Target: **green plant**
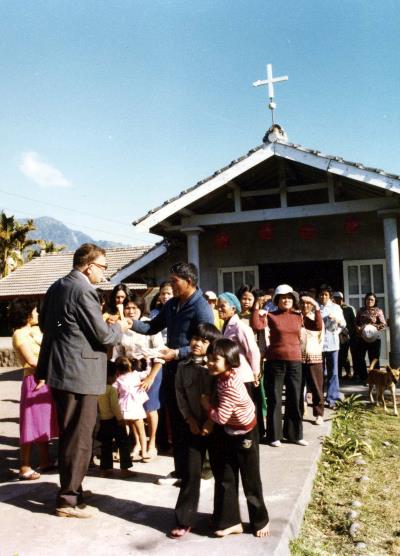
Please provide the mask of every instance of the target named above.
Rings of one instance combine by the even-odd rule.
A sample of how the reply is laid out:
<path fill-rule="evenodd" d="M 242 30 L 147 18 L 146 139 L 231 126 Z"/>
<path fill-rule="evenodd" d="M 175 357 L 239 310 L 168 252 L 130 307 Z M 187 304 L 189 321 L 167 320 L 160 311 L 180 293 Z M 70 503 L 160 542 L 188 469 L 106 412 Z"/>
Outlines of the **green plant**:
<path fill-rule="evenodd" d="M 327 465 L 340 468 L 342 466 L 367 453 L 373 457 L 374 455 L 371 445 L 364 439 L 359 439 L 360 423 L 364 410 L 364 404 L 360 395 L 352 395 L 337 403 L 337 408 L 334 420 L 332 435 L 325 438 L 323 446 L 323 452 L 325 457 L 324 462 Z"/>

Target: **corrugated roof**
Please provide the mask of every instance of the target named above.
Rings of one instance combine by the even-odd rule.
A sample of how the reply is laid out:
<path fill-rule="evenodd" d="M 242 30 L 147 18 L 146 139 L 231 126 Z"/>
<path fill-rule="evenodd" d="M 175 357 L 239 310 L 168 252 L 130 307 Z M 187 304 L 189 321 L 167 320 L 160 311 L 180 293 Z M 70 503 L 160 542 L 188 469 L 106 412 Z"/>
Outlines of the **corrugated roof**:
<path fill-rule="evenodd" d="M 0 298 L 7 298 L 21 296 L 41 295 L 45 294 L 50 285 L 59 278 L 69 273 L 72 268 L 73 252 L 63 252 L 65 253 L 46 254 L 40 257 L 36 257 L 4 278 L 0 280 Z M 109 280 L 119 271 L 149 252 L 155 246 L 151 245 L 144 245 L 144 246 L 121 248 L 106 249 L 108 268 L 106 272 L 106 276 Z M 147 287 L 143 284 L 138 284 L 139 287 Z"/>
<path fill-rule="evenodd" d="M 285 141 L 280 141 L 278 140 L 273 143 L 264 143 L 252 149 L 246 154 L 238 158 L 233 160 L 227 165 L 216 171 L 210 176 L 197 182 L 194 186 L 184 190 L 177 195 L 164 202 L 163 204 L 149 211 L 145 215 L 134 221 L 131 223 L 135 226 L 146 219 L 151 215 L 157 212 L 162 208 L 181 198 L 190 192 L 200 187 L 218 175 L 246 159 L 256 152 L 265 148 L 266 144 L 270 145 L 275 143 L 293 148 L 298 151 L 308 153 L 329 161 L 333 161 L 367 171 L 375 173 L 380 176 L 386 177 L 390 179 L 400 180 L 400 175 L 388 173 L 380 169 L 366 166 L 361 163 L 348 161 L 338 156 L 325 154 L 318 150 L 310 149 L 303 146 Z"/>

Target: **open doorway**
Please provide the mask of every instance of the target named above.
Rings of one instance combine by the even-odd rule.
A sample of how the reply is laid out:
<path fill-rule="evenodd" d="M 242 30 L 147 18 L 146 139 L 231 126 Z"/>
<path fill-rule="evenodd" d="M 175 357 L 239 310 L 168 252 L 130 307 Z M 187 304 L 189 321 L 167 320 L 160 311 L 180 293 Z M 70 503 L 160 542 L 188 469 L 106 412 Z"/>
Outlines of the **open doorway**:
<path fill-rule="evenodd" d="M 292 262 L 285 263 L 269 264 L 259 265 L 259 282 L 261 288 L 274 288 L 280 284 L 288 284 L 298 291 L 314 288 L 318 289 L 321 284 L 329 284 L 335 290 L 343 291 L 343 262 L 340 260 Z"/>

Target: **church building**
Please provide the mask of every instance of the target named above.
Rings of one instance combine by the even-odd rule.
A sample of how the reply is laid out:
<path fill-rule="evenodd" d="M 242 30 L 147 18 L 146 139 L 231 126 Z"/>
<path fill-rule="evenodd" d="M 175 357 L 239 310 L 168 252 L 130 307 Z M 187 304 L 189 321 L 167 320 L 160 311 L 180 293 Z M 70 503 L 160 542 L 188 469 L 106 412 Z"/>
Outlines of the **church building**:
<path fill-rule="evenodd" d="M 400 213 L 400 176 L 395 175 L 290 143 L 281 127 L 275 124 L 267 133 L 262 144 L 177 196 L 167 201 L 133 223 L 138 231 L 152 232 L 164 237 L 166 252 L 137 273 L 134 278 L 148 283 L 167 279 L 169 266 L 178 260 L 188 260 L 199 266 L 201 286 L 218 291 L 236 291 L 243 283 L 263 288 L 275 287 L 280 283 L 288 283 L 296 289 L 306 289 L 327 283 L 344 292 L 345 300 L 356 308 L 360 307 L 367 292 L 375 292 L 386 317 L 390 316 L 390 332 L 383 340 L 382 359 L 387 361 L 390 348 L 392 364 L 400 367 L 400 275 L 398 241 L 398 217 Z"/>

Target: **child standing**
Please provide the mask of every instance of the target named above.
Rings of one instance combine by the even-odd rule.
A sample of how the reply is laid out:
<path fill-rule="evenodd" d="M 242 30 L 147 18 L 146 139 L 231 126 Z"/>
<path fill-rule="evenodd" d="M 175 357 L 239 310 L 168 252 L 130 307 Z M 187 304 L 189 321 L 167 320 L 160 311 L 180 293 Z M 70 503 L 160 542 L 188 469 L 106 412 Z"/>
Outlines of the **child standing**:
<path fill-rule="evenodd" d="M 116 378 L 116 370 L 113 362 L 108 361 L 107 366 L 107 381 L 106 392 L 98 397 L 98 403 L 100 419 L 100 428 L 96 438 L 101 442 L 100 466 L 103 476 L 107 476 L 112 472 L 113 466 L 113 441 L 115 441 L 119 450 L 120 456 L 120 470 L 121 477 L 126 478 L 137 475 L 129 469 L 132 465 L 129 450 L 129 444 L 128 437 L 118 401 L 118 397 L 116 389 L 112 386 Z"/>
<path fill-rule="evenodd" d="M 141 386 L 141 380 L 149 373 L 133 370 L 130 360 L 126 357 L 122 356 L 115 359 L 115 365 L 117 373 L 117 378 L 114 384 L 118 394 L 118 401 L 122 416 L 126 424 L 131 427 L 135 437 L 138 439 L 141 448 L 142 460 L 145 462 L 149 460 L 147 452 L 147 441 L 143 419 L 147 416 L 142 403 L 148 400 L 148 396 Z"/>
<path fill-rule="evenodd" d="M 222 335 L 213 324 L 203 323 L 198 325 L 190 341 L 191 355 L 178 365 L 175 383 L 177 402 L 180 411 L 185 421 L 184 439 L 185 438 L 182 456 L 182 474 L 180 491 L 175 509 L 175 513 L 177 524 L 169 533 L 170 538 L 181 538 L 191 529 L 196 515 L 199 500 L 202 468 L 206 452 L 210 444 L 209 434 L 212 430 L 213 423 L 207 419 L 207 413 L 200 404 L 202 395 L 210 396 L 213 379 L 209 374 L 205 362 L 205 358 L 209 345 Z"/>
<path fill-rule="evenodd" d="M 208 357 L 208 367 L 210 375 L 217 377 L 218 405 L 212 406 L 206 396 L 202 398 L 203 407 L 208 410 L 208 415 L 214 422 L 224 426 L 223 442 L 217 454 L 221 460 L 219 468 L 223 469 L 221 476 L 216 478 L 214 509 L 214 522 L 218 528 L 215 532 L 216 536 L 222 537 L 230 534 L 244 532 L 240 516 L 237 486 L 239 470 L 247 503 L 250 522 L 256 537 L 269 537 L 269 519 L 263 496 L 259 465 L 258 432 L 257 434 L 255 407 L 242 380 L 236 370 L 240 363 L 238 346 L 231 340 L 223 338 L 215 341 Z"/>

